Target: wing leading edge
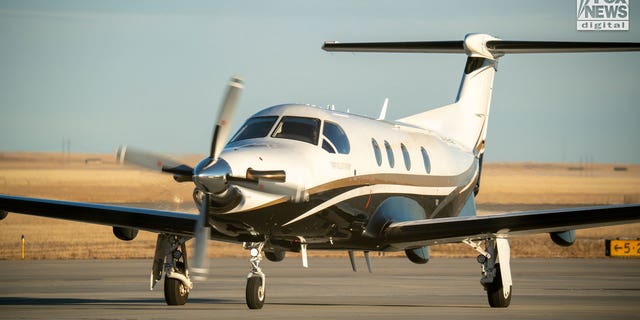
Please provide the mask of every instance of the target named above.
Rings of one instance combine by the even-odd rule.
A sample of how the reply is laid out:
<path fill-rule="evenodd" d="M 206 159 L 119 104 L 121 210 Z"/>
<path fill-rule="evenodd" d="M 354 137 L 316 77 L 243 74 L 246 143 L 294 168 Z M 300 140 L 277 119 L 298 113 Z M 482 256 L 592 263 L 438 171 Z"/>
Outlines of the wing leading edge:
<path fill-rule="evenodd" d="M 139 208 L 110 205 L 53 200 L 4 195 L 0 195 L 0 210 L 17 213 L 69 220 L 113 226 L 129 227 L 153 232 L 177 234 L 188 236 L 193 236 L 197 219 L 197 215 L 185 213 Z"/>
<path fill-rule="evenodd" d="M 640 204 L 622 205 L 531 211 L 482 216 L 448 218 L 391 223 L 384 231 L 384 241 L 390 244 L 408 246 L 421 244 L 426 245 L 461 241 L 465 239 L 481 239 L 491 235 L 499 234 L 504 235 L 555 232 L 577 229 L 620 224 L 640 221 Z"/>

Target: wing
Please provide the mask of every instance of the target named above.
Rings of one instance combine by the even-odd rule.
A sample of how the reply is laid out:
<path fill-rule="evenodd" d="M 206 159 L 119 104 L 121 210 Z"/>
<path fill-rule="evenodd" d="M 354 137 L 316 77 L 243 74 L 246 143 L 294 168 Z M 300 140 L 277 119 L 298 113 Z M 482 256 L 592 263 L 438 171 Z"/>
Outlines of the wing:
<path fill-rule="evenodd" d="M 51 200 L 4 195 L 0 195 L 0 210 L 3 211 L 62 219 L 112 226 L 129 227 L 159 233 L 168 233 L 192 236 L 194 232 L 197 219 L 197 215 L 185 213 L 138 208 L 109 205 Z"/>
<path fill-rule="evenodd" d="M 640 221 L 640 203 L 631 205 L 624 205 L 532 211 L 483 216 L 463 217 L 422 220 L 392 223 L 384 231 L 383 235 L 387 243 L 407 247 L 415 245 L 428 245 L 462 241 L 466 239 L 482 239 L 490 235 L 499 234 L 507 235 L 554 232 L 593 227 L 620 224 Z"/>

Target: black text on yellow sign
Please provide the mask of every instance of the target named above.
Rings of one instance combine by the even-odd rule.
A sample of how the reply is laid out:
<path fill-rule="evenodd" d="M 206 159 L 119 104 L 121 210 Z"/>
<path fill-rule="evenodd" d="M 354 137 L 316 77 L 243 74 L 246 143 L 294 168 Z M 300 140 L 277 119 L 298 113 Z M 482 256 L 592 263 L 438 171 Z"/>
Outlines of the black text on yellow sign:
<path fill-rule="evenodd" d="M 605 240 L 605 250 L 607 256 L 616 257 L 640 257 L 640 240 Z"/>

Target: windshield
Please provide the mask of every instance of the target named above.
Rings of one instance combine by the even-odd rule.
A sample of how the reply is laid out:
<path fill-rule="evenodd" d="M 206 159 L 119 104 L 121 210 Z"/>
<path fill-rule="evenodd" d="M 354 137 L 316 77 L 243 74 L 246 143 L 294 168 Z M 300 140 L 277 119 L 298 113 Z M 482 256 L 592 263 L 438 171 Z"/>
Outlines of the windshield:
<path fill-rule="evenodd" d="M 273 125 L 277 119 L 277 116 L 269 116 L 265 117 L 256 117 L 248 119 L 242 127 L 238 131 L 231 141 L 234 142 L 249 139 L 266 137 Z"/>
<path fill-rule="evenodd" d="M 320 119 L 301 117 L 285 116 L 277 126 L 272 135 L 275 138 L 280 138 L 296 140 L 306 142 L 317 146 L 318 140 L 320 123 Z"/>

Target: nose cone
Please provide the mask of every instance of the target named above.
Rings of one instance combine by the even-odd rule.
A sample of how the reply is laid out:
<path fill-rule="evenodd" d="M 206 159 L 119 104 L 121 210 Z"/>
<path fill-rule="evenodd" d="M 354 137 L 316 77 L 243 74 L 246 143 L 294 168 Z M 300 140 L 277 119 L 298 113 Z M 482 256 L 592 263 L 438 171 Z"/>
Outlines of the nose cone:
<path fill-rule="evenodd" d="M 217 194 L 221 193 L 228 189 L 227 178 L 231 173 L 231 169 L 228 163 L 223 158 L 219 158 L 214 162 L 210 157 L 201 161 L 194 169 L 194 182 L 199 188 L 208 193 Z"/>

